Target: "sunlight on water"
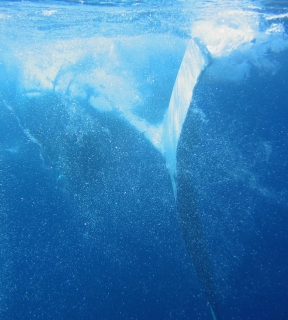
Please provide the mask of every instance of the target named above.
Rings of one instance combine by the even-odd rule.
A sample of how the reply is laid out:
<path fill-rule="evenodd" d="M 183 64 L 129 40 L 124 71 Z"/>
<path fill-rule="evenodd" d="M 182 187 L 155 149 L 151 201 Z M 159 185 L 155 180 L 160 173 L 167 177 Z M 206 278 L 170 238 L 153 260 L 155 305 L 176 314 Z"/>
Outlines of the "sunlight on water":
<path fill-rule="evenodd" d="M 53 316 L 67 317 L 66 305 L 73 315 L 76 308 L 78 318 L 89 307 L 93 318 L 114 319 L 120 309 L 125 318 L 135 318 L 134 314 L 154 315 L 154 309 L 164 318 L 186 319 L 191 318 L 211 319 L 210 312 L 184 248 L 175 211 L 175 200 L 182 191 L 182 224 L 198 278 L 211 305 L 217 306 L 214 298 L 218 293 L 227 309 L 229 319 L 241 309 L 233 291 L 238 280 L 237 270 L 242 270 L 249 288 L 255 276 L 245 270 L 258 251 L 263 250 L 260 240 L 265 239 L 257 230 L 257 218 L 261 228 L 287 207 L 287 183 L 280 180 L 286 167 L 284 147 L 286 136 L 285 96 L 278 87 L 286 83 L 282 72 L 288 47 L 286 1 L 218 1 L 68 0 L 64 1 L 0 1 L 0 138 L 0 184 L 1 254 L 6 262 L 0 264 L 0 274 L 4 280 L 0 284 L 0 316 L 18 309 L 13 304 L 22 306 L 26 317 L 43 318 L 42 302 Z M 217 290 L 212 286 L 209 265 L 211 257 Z M 269 242 L 277 241 L 276 232 L 269 231 Z M 207 253 L 202 235 L 201 221 L 207 240 Z M 241 301 L 250 300 L 246 287 Z M 178 187 L 181 179 L 187 183 L 181 191 Z M 256 265 L 258 273 L 271 274 Z M 108 317 L 115 302 L 114 317 Z M 264 210 L 272 204 L 271 215 Z M 273 254 L 283 246 L 273 246 Z M 191 248 L 199 249 L 197 255 Z M 274 181 L 281 181 L 275 188 Z"/>

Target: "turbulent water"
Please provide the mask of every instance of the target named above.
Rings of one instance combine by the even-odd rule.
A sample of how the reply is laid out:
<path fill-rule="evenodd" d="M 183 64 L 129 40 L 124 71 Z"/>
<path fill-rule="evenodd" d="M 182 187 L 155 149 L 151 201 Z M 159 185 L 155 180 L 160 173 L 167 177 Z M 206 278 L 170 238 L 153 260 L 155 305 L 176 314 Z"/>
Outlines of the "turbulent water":
<path fill-rule="evenodd" d="M 116 1 L 0 1 L 0 319 L 212 319 L 209 303 L 214 309 L 217 299 L 217 319 L 288 319 L 287 247 L 288 149 L 288 6 L 286 1 Z M 199 224 L 190 226 L 182 215 L 194 207 Z M 186 234 L 191 228 L 194 235 L 201 229 L 201 249 L 193 247 L 193 236 Z M 203 258 L 212 269 L 201 269 Z"/>

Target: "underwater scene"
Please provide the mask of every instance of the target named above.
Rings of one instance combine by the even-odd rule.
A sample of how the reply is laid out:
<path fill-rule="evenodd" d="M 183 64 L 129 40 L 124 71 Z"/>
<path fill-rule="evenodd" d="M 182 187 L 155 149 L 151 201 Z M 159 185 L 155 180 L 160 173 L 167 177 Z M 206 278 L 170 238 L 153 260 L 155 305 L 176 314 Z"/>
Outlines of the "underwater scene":
<path fill-rule="evenodd" d="M 288 21 L 288 1 L 176 0 L 120 0 L 0 1 L 0 319 L 81 319 L 118 320 L 172 319 L 177 320 L 288 319 Z"/>

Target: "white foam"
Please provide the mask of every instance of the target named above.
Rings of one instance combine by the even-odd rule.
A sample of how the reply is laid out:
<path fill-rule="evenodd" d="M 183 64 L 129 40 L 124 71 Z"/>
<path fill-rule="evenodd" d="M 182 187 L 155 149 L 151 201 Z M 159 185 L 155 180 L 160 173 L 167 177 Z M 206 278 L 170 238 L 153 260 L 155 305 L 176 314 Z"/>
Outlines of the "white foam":
<path fill-rule="evenodd" d="M 57 10 L 56 10 L 50 9 L 52 10 L 43 10 L 42 13 L 44 16 L 51 16 L 55 14 L 56 12 L 57 14 Z"/>
<path fill-rule="evenodd" d="M 41 150 L 42 146 L 40 142 L 31 134 L 28 128 L 23 127 L 19 118 L 15 112 L 14 111 L 11 105 L 5 100 L 4 99 L 3 104 L 12 114 L 16 120 L 19 126 L 28 139 L 40 147 Z"/>
<path fill-rule="evenodd" d="M 113 40 L 100 37 L 94 37 L 87 39 L 57 40 L 47 40 L 46 42 L 36 44 L 32 47 L 22 48 L 21 51 L 16 52 L 16 58 L 20 61 L 22 74 L 21 85 L 21 90 L 23 93 L 28 92 L 42 91 L 42 92 L 54 90 L 59 93 L 65 93 L 72 80 L 78 75 L 87 73 L 87 70 L 81 70 L 81 60 L 90 55 L 91 59 L 99 60 L 99 55 L 103 55 L 108 59 L 115 61 L 112 56 L 113 54 Z"/>
<path fill-rule="evenodd" d="M 251 66 L 254 66 L 262 70 L 274 74 L 278 69 L 278 62 L 266 53 L 280 52 L 288 48 L 288 40 L 282 23 L 276 21 L 280 16 L 275 16 L 262 15 L 256 12 L 249 12 L 240 10 L 224 10 L 209 16 L 208 18 L 196 21 L 192 26 L 192 35 L 200 40 L 208 49 L 213 59 L 211 67 L 209 69 L 209 74 L 211 79 L 215 78 L 216 81 L 225 80 L 240 81 L 250 75 Z M 275 20 L 273 24 L 267 24 L 266 29 L 262 19 L 267 20 Z M 281 18 L 287 17 L 281 14 Z"/>
<path fill-rule="evenodd" d="M 265 16 L 266 20 L 276 20 L 281 19 L 288 18 L 288 13 L 283 13 L 285 14 L 271 15 L 267 15 Z"/>
<path fill-rule="evenodd" d="M 196 21 L 192 26 L 192 36 L 200 39 L 205 45 L 209 51 L 214 57 L 218 57 L 228 55 L 232 52 L 245 44 L 251 47 L 251 42 L 255 37 L 258 27 L 258 23 L 257 14 L 235 10 L 230 10 L 216 13 L 207 20 L 202 20 Z"/>

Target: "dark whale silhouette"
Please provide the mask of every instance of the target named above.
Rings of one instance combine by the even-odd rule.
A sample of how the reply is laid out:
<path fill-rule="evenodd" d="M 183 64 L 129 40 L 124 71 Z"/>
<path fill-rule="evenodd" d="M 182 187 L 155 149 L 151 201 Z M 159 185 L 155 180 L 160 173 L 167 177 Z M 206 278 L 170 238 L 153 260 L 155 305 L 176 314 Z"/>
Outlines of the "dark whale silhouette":
<path fill-rule="evenodd" d="M 193 178 L 191 174 L 188 170 L 188 167 L 191 160 L 191 153 L 195 140 L 193 132 L 195 136 L 195 130 L 192 129 L 192 137 L 191 134 L 191 128 L 189 128 L 190 122 L 185 120 L 177 150 L 177 171 L 176 182 L 177 188 L 176 207 L 183 238 L 188 252 L 196 273 L 200 285 L 209 303 L 213 317 L 213 319 L 220 319 L 217 299 L 216 294 L 217 290 L 213 280 L 213 275 L 210 264 L 210 261 L 206 247 L 205 238 L 203 234 L 202 225 L 197 206 L 195 194 L 193 187 Z M 186 120 L 189 120 L 189 115 Z"/>

